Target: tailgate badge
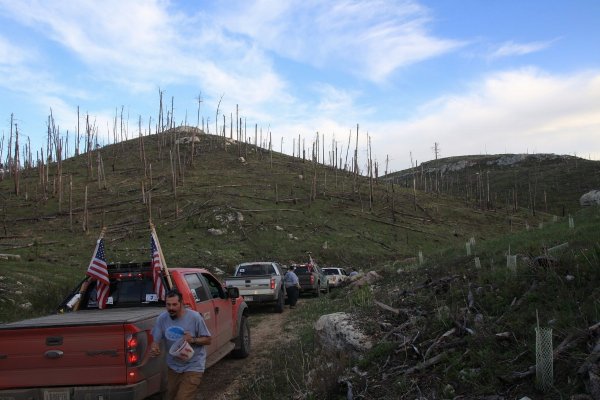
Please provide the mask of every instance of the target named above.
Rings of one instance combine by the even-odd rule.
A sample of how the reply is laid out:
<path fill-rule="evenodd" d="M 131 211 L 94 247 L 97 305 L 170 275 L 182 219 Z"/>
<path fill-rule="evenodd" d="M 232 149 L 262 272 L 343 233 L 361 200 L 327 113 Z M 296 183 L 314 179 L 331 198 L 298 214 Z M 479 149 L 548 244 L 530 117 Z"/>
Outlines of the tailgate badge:
<path fill-rule="evenodd" d="M 64 355 L 63 351 L 59 350 L 48 350 L 50 351 L 46 351 L 44 354 L 45 357 L 51 359 L 56 359 L 60 358 Z"/>

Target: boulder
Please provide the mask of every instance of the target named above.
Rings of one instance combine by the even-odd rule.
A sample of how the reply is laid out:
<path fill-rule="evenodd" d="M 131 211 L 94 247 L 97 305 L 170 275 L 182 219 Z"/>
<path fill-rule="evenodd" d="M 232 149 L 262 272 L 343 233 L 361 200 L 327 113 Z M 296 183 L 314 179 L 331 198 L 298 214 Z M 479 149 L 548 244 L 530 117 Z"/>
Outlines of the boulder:
<path fill-rule="evenodd" d="M 182 137 L 176 140 L 175 144 L 188 144 L 194 142 L 194 143 L 198 143 L 200 142 L 200 138 L 196 136 L 190 136 L 188 137 Z"/>
<path fill-rule="evenodd" d="M 208 231 L 209 234 L 213 236 L 220 236 L 226 234 L 226 230 L 225 229 L 209 228 Z"/>
<path fill-rule="evenodd" d="M 321 316 L 315 323 L 315 327 L 316 343 L 322 350 L 333 354 L 340 353 L 349 354 L 360 359 L 362 353 L 372 348 L 373 344 L 369 336 L 363 333 L 353 320 L 350 314 L 343 312 L 338 312 Z"/>
<path fill-rule="evenodd" d="M 580 205 L 583 206 L 587 206 L 600 205 L 600 190 L 592 190 L 588 192 L 581 196 L 580 201 Z"/>
<path fill-rule="evenodd" d="M 351 286 L 359 288 L 364 286 L 373 284 L 374 283 L 382 278 L 377 272 L 373 271 L 370 271 L 363 275 L 352 276 L 352 281 Z"/>

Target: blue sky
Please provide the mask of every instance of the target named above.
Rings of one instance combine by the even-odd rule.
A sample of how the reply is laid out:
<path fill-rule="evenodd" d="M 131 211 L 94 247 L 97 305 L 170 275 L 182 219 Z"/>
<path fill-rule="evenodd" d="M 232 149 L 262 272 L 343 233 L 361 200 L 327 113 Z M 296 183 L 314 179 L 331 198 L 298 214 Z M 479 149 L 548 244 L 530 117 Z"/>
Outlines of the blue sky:
<path fill-rule="evenodd" d="M 222 97 L 218 128 L 222 129 L 222 114 L 235 116 L 236 103 L 249 128 L 272 132 L 275 149 L 289 153 L 299 135 L 309 148 L 317 133 L 324 135 L 327 152 L 335 141 L 344 155 L 349 135 L 359 123 L 359 163 L 364 170 L 369 139 L 380 172 L 393 171 L 410 167 L 411 158 L 419 163 L 434 158 L 432 147 L 439 142 L 440 157 L 473 154 L 524 153 L 575 154 L 585 158 L 600 159 L 600 1 L 508 0 L 346 1 L 288 0 L 193 1 L 139 0 L 70 1 L 0 0 L 0 134 L 9 135 L 11 112 L 15 115 L 21 137 L 30 139 L 34 152 L 45 146 L 50 108 L 63 136 L 68 131 L 71 142 L 77 127 L 77 107 L 92 119 L 103 142 L 110 142 L 114 114 L 123 107 L 128 123 L 128 138 L 137 137 L 140 115 L 144 129 L 155 124 L 159 106 L 159 87 L 168 103 L 174 97 L 175 121 L 196 126 L 199 94 L 202 99 L 200 113 L 214 134 L 217 104 Z"/>

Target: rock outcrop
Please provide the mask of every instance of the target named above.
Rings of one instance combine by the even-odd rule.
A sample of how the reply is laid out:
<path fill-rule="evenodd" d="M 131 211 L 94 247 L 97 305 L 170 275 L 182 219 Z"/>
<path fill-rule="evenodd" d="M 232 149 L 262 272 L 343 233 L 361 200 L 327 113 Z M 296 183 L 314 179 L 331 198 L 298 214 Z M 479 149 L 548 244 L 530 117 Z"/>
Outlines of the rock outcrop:
<path fill-rule="evenodd" d="M 360 359 L 362 353 L 372 348 L 373 344 L 368 336 L 362 332 L 350 314 L 343 312 L 338 312 L 321 316 L 315 323 L 315 329 L 316 341 L 323 351 L 333 353 L 340 353 L 349 354 Z"/>
<path fill-rule="evenodd" d="M 583 206 L 587 206 L 600 205 L 600 190 L 593 190 L 588 192 L 581 196 L 580 201 L 580 205 Z"/>

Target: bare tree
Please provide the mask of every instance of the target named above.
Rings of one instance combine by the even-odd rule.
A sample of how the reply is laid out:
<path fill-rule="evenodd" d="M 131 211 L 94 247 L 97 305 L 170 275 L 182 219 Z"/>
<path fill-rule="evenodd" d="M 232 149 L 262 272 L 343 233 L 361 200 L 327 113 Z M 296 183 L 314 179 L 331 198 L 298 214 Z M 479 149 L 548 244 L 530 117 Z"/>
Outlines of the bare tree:
<path fill-rule="evenodd" d="M 225 94 L 222 94 L 219 100 L 216 111 L 215 124 L 215 134 L 218 134 L 218 120 L 219 110 L 222 99 L 224 95 Z"/>
<path fill-rule="evenodd" d="M 197 98 L 198 102 L 197 119 L 197 128 L 201 127 L 200 126 L 200 110 L 202 101 L 202 97 L 201 92 L 200 92 Z"/>
<path fill-rule="evenodd" d="M 14 169 L 14 185 L 15 195 L 19 195 L 20 193 L 19 178 L 19 148 L 18 131 L 18 127 L 16 123 L 15 124 L 15 140 L 14 163 L 13 162 Z M 12 127 L 11 125 L 11 129 L 12 131 Z"/>
<path fill-rule="evenodd" d="M 434 146 L 432 147 L 433 153 L 434 151 L 435 160 L 437 160 L 440 154 L 441 148 L 440 150 L 439 144 L 438 142 L 434 142 Z"/>

